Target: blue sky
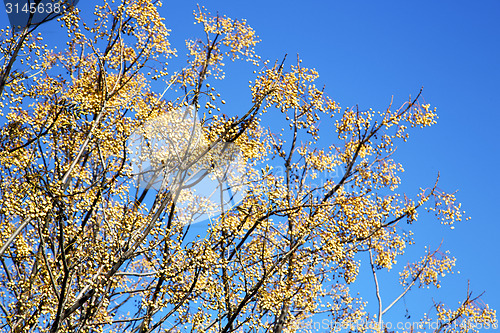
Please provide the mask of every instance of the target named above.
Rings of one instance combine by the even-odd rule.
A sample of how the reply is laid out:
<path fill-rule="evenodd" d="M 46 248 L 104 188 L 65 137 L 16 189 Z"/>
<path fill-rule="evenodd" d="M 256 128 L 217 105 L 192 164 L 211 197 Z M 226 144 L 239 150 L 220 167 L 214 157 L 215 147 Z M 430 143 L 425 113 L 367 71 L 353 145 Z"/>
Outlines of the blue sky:
<path fill-rule="evenodd" d="M 418 318 L 420 309 L 430 309 L 433 297 L 455 306 L 465 294 L 468 278 L 476 295 L 486 290 L 483 300 L 495 309 L 500 309 L 500 268 L 499 251 L 500 219 L 496 211 L 500 204 L 498 168 L 500 150 L 496 138 L 500 121 L 498 98 L 500 94 L 500 4 L 498 0 L 476 2 L 466 1 L 301 1 L 198 1 L 214 13 L 219 12 L 233 18 L 245 18 L 262 40 L 256 50 L 264 59 L 281 60 L 286 52 L 292 65 L 297 52 L 303 60 L 303 65 L 317 69 L 320 75 L 319 83 L 326 84 L 326 92 L 344 108 L 358 104 L 361 109 L 385 109 L 394 95 L 395 105 L 407 100 L 409 94 L 416 95 L 423 85 L 425 101 L 438 109 L 438 123 L 430 128 L 410 131 L 410 142 L 399 146 L 397 156 L 405 169 L 402 189 L 415 196 L 419 187 L 431 186 L 440 171 L 440 189 L 451 192 L 459 190 L 457 197 L 472 220 L 457 224 L 454 230 L 438 225 L 431 215 L 421 214 L 420 222 L 411 228 L 416 232 L 416 244 L 408 259 L 416 259 L 423 254 L 424 246 L 436 247 L 444 239 L 442 249 L 449 250 L 457 259 L 456 269 L 462 273 L 444 278 L 441 291 L 419 292 L 406 299 L 406 305 Z M 172 34 L 171 40 L 181 56 L 171 64 L 183 64 L 183 39 L 201 36 L 201 27 L 193 24 L 192 12 L 196 7 L 196 1 L 166 1 L 161 11 Z M 250 65 L 229 64 L 227 70 L 228 85 L 224 86 L 228 108 L 249 105 L 248 80 L 252 79 Z M 389 302 L 400 288 L 390 280 L 380 282 Z M 371 278 L 367 278 L 367 284 L 358 287 L 367 293 L 370 304 L 375 302 Z M 395 318 L 402 319 L 406 309 L 402 305 L 393 310 Z M 57 27 L 47 25 L 44 30 L 55 35 Z M 79 3 L 81 10 L 91 9 L 88 3 Z M 4 26 L 7 18 L 2 10 L 0 20 Z"/>

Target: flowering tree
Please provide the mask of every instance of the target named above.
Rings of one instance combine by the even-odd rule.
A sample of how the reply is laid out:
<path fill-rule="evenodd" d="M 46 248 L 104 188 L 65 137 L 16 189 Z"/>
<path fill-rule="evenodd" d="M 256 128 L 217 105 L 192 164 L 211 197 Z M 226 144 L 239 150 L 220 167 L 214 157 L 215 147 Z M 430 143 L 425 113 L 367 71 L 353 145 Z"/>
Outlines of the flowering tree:
<path fill-rule="evenodd" d="M 453 194 L 443 193 L 435 184 L 412 199 L 398 191 L 402 166 L 391 158 L 397 143 L 406 141 L 409 127 L 426 127 L 435 123 L 436 111 L 421 101 L 421 92 L 402 105 L 377 112 L 352 108 L 343 109 L 314 84 L 319 73 L 302 65 L 300 58 L 289 68 L 284 60 L 271 64 L 254 53 L 258 38 L 246 22 L 212 14 L 198 7 L 194 21 L 202 26 L 202 39 L 186 41 L 188 66 L 173 72 L 166 62 L 177 53 L 168 42 L 169 33 L 158 13 L 159 1 L 123 0 L 118 6 L 106 0 L 94 10 L 94 21 L 86 22 L 75 7 L 59 19 L 69 34 L 65 51 L 54 52 L 31 27 L 16 33 L 2 29 L 0 87 L 3 126 L 1 130 L 0 171 L 0 314 L 2 331 L 85 332 L 147 332 L 172 331 L 213 332 L 253 331 L 294 332 L 301 330 L 306 319 L 325 312 L 336 322 L 352 323 L 352 331 L 368 331 L 368 325 L 353 325 L 361 320 L 382 331 L 384 314 L 412 288 L 440 285 L 439 277 L 452 271 L 455 259 L 438 249 L 423 254 L 422 260 L 410 264 L 400 273 L 401 295 L 383 305 L 376 274 L 379 269 L 390 269 L 412 242 L 411 234 L 402 233 L 397 224 L 417 222 L 419 210 L 430 209 L 444 225 L 464 218 Z M 224 101 L 216 88 L 217 79 L 224 80 L 223 64 L 228 60 L 244 59 L 259 67 L 250 89 L 252 104 L 235 117 L 222 113 Z M 436 302 L 434 317 L 424 316 L 422 322 L 438 320 L 436 331 L 469 329 L 451 325 L 463 318 L 490 325 L 496 322 L 495 313 L 467 291 L 467 297 L 456 310 Z M 348 286 L 358 278 L 360 252 L 368 253 L 379 303 L 376 317 L 367 312 L 362 298 L 350 295 Z M 328 130 L 336 134 L 328 148 L 318 144 L 320 119 L 333 120 Z M 266 123 L 266 115 L 281 114 L 288 127 L 275 134 Z M 208 218 L 207 231 L 196 235 L 189 226 Z M 167 89 L 154 92 L 153 82 L 164 80 Z M 323 173 L 331 175 L 319 183 L 314 180 Z"/>

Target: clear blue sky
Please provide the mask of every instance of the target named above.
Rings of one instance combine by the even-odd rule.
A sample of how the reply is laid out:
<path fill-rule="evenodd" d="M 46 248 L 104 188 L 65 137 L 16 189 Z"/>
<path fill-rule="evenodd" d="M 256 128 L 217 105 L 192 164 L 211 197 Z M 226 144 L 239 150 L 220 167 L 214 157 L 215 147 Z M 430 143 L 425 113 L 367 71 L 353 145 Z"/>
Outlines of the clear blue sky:
<path fill-rule="evenodd" d="M 431 215 L 421 214 L 420 222 L 412 228 L 416 233 L 417 244 L 409 259 L 416 259 L 424 250 L 425 244 L 435 248 L 444 238 L 442 249 L 449 250 L 457 259 L 456 269 L 462 272 L 445 278 L 440 292 L 418 293 L 406 299 L 406 305 L 415 319 L 432 306 L 432 297 L 456 306 L 465 294 L 468 278 L 476 294 L 486 291 L 483 300 L 496 309 L 500 309 L 500 269 L 499 250 L 500 220 L 497 210 L 500 205 L 498 168 L 500 148 L 496 139 L 500 122 L 500 112 L 497 100 L 500 96 L 500 0 L 470 1 L 260 1 L 198 1 L 211 11 L 237 18 L 245 18 L 262 40 L 257 49 L 264 59 L 281 59 L 286 52 L 292 64 L 296 53 L 300 54 L 304 66 L 316 68 L 320 74 L 319 82 L 326 85 L 327 93 L 344 107 L 359 105 L 361 109 L 387 107 L 392 95 L 398 103 L 406 100 L 409 94 L 415 95 L 423 85 L 425 101 L 438 108 L 438 124 L 430 128 L 410 132 L 410 142 L 399 147 L 397 157 L 405 168 L 403 189 L 414 196 L 419 187 L 431 186 L 439 170 L 441 174 L 440 188 L 452 192 L 459 189 L 458 198 L 472 220 L 457 224 L 455 230 L 439 226 Z M 183 56 L 183 39 L 200 36 L 200 25 L 193 25 L 192 11 L 196 8 L 196 1 L 165 1 L 162 10 L 167 25 L 172 31 L 172 42 Z M 229 106 L 248 105 L 248 82 L 251 78 L 251 67 L 235 64 L 228 66 L 227 77 L 231 84 L 225 87 Z M 389 303 L 389 295 L 396 294 L 400 287 L 388 280 L 382 287 Z M 360 290 L 367 291 L 370 304 L 374 305 L 372 280 L 368 277 L 366 286 L 359 286 Z M 403 320 L 404 309 L 403 304 L 394 310 L 394 316 Z M 81 10 L 90 10 L 89 3 L 79 3 Z M 57 27 L 47 25 L 46 31 L 55 33 Z M 5 26 L 6 14 L 2 11 L 0 21 Z M 183 59 L 171 64 L 183 64 Z"/>

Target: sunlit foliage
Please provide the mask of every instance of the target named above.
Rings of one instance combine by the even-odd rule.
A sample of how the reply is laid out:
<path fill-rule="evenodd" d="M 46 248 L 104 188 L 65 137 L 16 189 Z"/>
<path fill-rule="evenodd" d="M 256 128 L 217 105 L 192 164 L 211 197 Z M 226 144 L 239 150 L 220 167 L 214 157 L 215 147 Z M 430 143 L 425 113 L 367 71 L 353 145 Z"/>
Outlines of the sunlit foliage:
<path fill-rule="evenodd" d="M 351 295 L 349 285 L 357 281 L 360 265 L 370 265 L 377 281 L 377 269 L 391 270 L 414 239 L 398 227 L 399 223 L 417 223 L 420 210 L 432 210 L 443 225 L 465 219 L 454 196 L 439 189 L 437 181 L 412 200 L 399 190 L 403 166 L 392 158 L 396 146 L 407 141 L 409 128 L 432 126 L 437 120 L 436 110 L 422 100 L 421 91 L 400 106 L 379 111 L 340 107 L 316 82 L 319 72 L 303 65 L 301 60 L 263 61 L 254 48 L 260 39 L 246 21 L 211 14 L 204 8 L 195 9 L 194 21 L 200 27 L 201 39 L 186 41 L 188 64 L 183 68 L 170 69 L 169 58 L 186 53 L 172 48 L 165 22 L 158 13 L 159 1 L 125 0 L 117 4 L 105 0 L 95 7 L 94 21 L 86 22 L 76 8 L 58 20 L 68 33 L 65 50 L 55 50 L 30 28 L 16 34 L 3 29 L 0 44 L 2 128 L 0 134 L 0 322 L 2 331 L 23 332 L 176 332 L 296 332 L 315 314 L 326 313 L 336 322 L 382 322 L 382 317 L 400 297 L 374 315 L 367 312 L 363 295 Z M 153 121 L 174 125 L 178 110 L 197 111 L 199 118 L 195 148 L 190 151 L 184 170 L 197 163 L 209 174 L 218 168 L 228 143 L 237 146 L 245 165 L 245 192 L 242 200 L 213 216 L 205 232 L 198 234 L 191 231 L 187 208 L 201 209 L 203 201 L 179 211 L 180 182 L 155 187 L 139 185 L 133 171 L 127 139 Z M 216 88 L 218 80 L 226 80 L 224 62 L 246 60 L 256 69 L 249 90 L 252 102 L 238 116 L 224 114 L 225 101 Z M 426 252 L 420 261 L 408 264 L 399 275 L 403 296 L 413 287 L 442 286 L 439 277 L 452 272 L 455 259 L 440 250 Z M 462 319 L 494 324 L 496 313 L 467 292 L 466 300 L 455 310 L 435 302 L 435 319 L 440 321 L 439 330 L 451 329 L 453 322 Z M 157 170 L 171 166 L 172 156 L 150 150 L 148 155 Z M 271 113 L 274 120 L 281 116 L 286 128 L 274 134 L 266 120 Z M 187 127 L 176 140 L 191 145 L 193 133 Z M 173 98 L 153 89 L 153 82 L 163 82 Z M 329 146 L 319 144 L 320 130 L 332 140 Z M 365 331 L 366 326 L 355 326 L 353 331 Z"/>

